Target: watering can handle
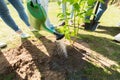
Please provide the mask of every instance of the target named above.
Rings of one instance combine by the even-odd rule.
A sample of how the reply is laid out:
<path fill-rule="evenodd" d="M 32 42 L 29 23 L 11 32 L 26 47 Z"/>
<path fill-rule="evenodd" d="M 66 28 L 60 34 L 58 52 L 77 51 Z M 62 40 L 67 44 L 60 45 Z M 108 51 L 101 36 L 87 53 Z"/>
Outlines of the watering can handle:
<path fill-rule="evenodd" d="M 40 4 L 40 0 L 31 0 L 34 6 L 37 4 Z"/>

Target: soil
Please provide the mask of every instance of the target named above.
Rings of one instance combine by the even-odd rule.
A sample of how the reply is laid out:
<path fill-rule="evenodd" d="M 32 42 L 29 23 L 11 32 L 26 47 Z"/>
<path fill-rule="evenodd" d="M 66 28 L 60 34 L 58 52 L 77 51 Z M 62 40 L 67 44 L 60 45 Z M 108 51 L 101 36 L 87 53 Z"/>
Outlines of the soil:
<path fill-rule="evenodd" d="M 80 78 L 78 79 L 73 79 L 74 73 L 84 69 L 84 65 L 87 63 L 83 60 L 84 55 L 82 55 L 88 53 L 82 48 L 81 48 L 79 44 L 73 46 L 69 46 L 68 47 L 67 42 L 63 42 L 67 45 L 66 49 L 67 48 L 68 57 L 67 58 L 63 55 L 59 55 L 64 53 L 62 51 L 58 51 L 58 47 L 56 43 L 56 42 L 51 41 L 51 40 L 46 38 L 46 37 L 43 36 L 38 39 L 42 42 L 38 42 L 37 40 L 23 40 L 22 44 L 19 46 L 13 49 L 10 49 L 4 52 L 0 52 L 0 75 L 3 77 L 0 77 L 0 80 L 81 80 L 79 79 L 87 80 L 85 76 L 85 75 L 80 74 L 78 78 Z"/>

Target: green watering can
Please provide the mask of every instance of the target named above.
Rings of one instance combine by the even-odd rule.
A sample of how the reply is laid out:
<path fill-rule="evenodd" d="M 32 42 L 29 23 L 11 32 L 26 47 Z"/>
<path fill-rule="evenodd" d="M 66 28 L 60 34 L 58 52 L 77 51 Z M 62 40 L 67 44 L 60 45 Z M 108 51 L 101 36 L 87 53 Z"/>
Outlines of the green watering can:
<path fill-rule="evenodd" d="M 33 26 L 35 29 L 40 30 L 41 27 L 45 29 L 47 31 L 55 35 L 56 36 L 56 40 L 59 40 L 63 38 L 64 36 L 64 34 L 62 34 L 58 33 L 55 29 L 51 28 L 53 29 L 48 28 L 45 24 L 46 18 L 47 20 L 47 15 L 45 10 L 42 5 L 37 3 L 34 5 L 32 1 L 30 0 L 27 2 L 27 7 L 28 11 L 29 19 L 31 26 Z"/>

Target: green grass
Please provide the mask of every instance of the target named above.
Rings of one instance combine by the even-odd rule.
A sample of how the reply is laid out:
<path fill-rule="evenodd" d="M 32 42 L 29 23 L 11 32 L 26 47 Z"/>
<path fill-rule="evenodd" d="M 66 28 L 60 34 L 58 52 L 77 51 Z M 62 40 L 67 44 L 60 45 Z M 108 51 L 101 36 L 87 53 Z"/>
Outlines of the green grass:
<path fill-rule="evenodd" d="M 113 40 L 115 35 L 120 32 L 120 28 L 115 26 L 117 25 L 116 24 L 120 22 L 120 10 L 117 8 L 113 6 L 109 6 L 108 10 L 105 13 L 102 17 L 100 21 L 101 23 L 97 30 L 94 32 L 86 31 L 82 28 L 80 29 L 79 34 L 80 40 L 88 44 L 91 50 L 95 52 L 92 53 L 93 55 L 92 57 L 94 58 L 94 53 L 99 55 L 102 56 L 101 59 L 104 59 L 104 57 L 106 61 L 103 61 L 107 64 L 111 64 L 110 66 L 106 66 L 104 65 L 100 66 L 99 63 L 99 62 L 95 64 L 94 62 L 89 62 L 88 60 L 88 65 L 87 63 L 84 70 L 78 71 L 73 74 L 69 74 L 68 79 L 69 80 L 72 80 L 72 78 L 70 79 L 70 75 L 71 77 L 73 76 L 75 80 L 79 80 L 80 79 L 79 76 L 80 74 L 84 74 L 84 76 L 88 76 L 89 78 L 89 80 L 120 80 L 120 43 L 116 43 L 111 40 Z M 7 48 L 3 49 L 4 50 L 17 47 L 17 46 L 21 44 L 21 40 L 19 36 L 12 30 L 2 21 L 0 19 L 0 41 L 7 42 L 8 46 Z M 32 36 L 30 39 L 36 38 L 35 37 L 29 30 L 26 26 L 20 19 L 18 16 L 18 15 L 11 5 L 8 5 L 9 8 L 12 16 L 13 16 L 15 21 L 23 31 L 32 35 Z M 58 18 L 56 17 L 58 12 L 60 11 L 58 5 L 55 3 L 50 3 L 49 12 L 49 16 L 53 24 L 58 25 Z M 94 60 L 98 60 L 97 58 L 100 56 L 96 56 L 98 57 Z M 113 61 L 113 66 L 112 64 Z M 79 41 L 78 43 L 80 43 Z M 41 34 L 41 31 L 40 32 Z"/>
<path fill-rule="evenodd" d="M 120 60 L 117 60 L 117 57 L 120 57 L 119 55 L 120 53 L 120 43 L 116 43 L 112 41 L 114 38 L 114 36 L 120 32 L 120 27 L 116 27 L 116 24 L 120 22 L 120 10 L 119 10 L 115 7 L 111 6 L 110 5 L 108 9 L 102 17 L 100 21 L 101 23 L 97 30 L 94 32 L 89 32 L 82 29 L 80 29 L 80 34 L 79 34 L 81 39 L 86 42 L 90 45 L 91 49 L 105 56 L 111 58 L 112 56 L 112 59 L 115 58 L 114 60 L 118 61 Z"/>
<path fill-rule="evenodd" d="M 0 80 L 3 80 L 4 77 L 4 80 L 13 80 L 13 76 L 15 76 L 15 73 L 11 73 L 7 75 L 0 75 Z"/>

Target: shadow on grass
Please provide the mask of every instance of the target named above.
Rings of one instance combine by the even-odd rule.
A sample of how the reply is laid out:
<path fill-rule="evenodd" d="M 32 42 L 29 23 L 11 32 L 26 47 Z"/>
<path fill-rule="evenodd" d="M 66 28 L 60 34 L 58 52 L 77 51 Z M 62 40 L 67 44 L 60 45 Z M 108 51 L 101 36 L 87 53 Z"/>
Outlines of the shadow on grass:
<path fill-rule="evenodd" d="M 1 51 L 0 49 L 0 80 L 19 80 L 17 79 L 22 80 L 24 79 L 21 77 L 20 76 L 16 71 L 16 70 L 9 62 L 4 55 L 6 54 L 2 52 Z"/>
<path fill-rule="evenodd" d="M 80 41 L 81 40 L 76 41 L 79 43 L 81 43 L 81 41 L 86 42 L 86 43 L 90 45 L 90 49 L 99 53 L 107 57 L 112 60 L 114 60 L 118 62 L 119 62 L 119 60 L 120 54 L 119 56 L 120 52 L 119 53 L 120 49 L 119 51 L 120 47 L 120 43 L 117 43 L 112 40 L 102 37 L 98 37 L 91 35 L 79 34 L 79 37 L 83 39 Z"/>
<path fill-rule="evenodd" d="M 120 27 L 110 26 L 101 26 L 101 25 L 97 28 L 105 31 L 96 31 L 94 32 L 107 34 L 113 36 L 114 36 L 119 33 L 120 33 Z"/>
<path fill-rule="evenodd" d="M 119 76 L 118 75 L 120 75 L 120 59 L 119 61 L 120 53 L 120 49 L 119 51 L 120 47 L 120 44 L 118 43 L 116 43 L 106 38 L 93 36 L 94 35 L 86 35 L 80 34 L 78 35 L 82 38 L 81 42 L 80 40 L 76 41 L 77 43 L 81 44 L 82 41 L 86 43 L 90 46 L 90 50 L 92 50 L 89 54 L 88 52 L 89 56 L 88 54 L 88 60 L 94 64 L 97 64 L 104 69 L 105 69 L 112 74 L 110 77 L 110 78 L 104 80 L 112 80 L 112 79 L 114 80 L 119 80 L 120 76 Z M 117 74 L 113 71 L 119 72 Z M 116 75 L 116 79 L 113 78 L 114 75 L 115 77 Z M 117 78 L 117 76 L 119 77 Z"/>

